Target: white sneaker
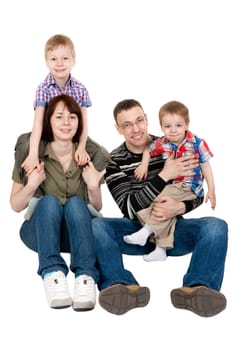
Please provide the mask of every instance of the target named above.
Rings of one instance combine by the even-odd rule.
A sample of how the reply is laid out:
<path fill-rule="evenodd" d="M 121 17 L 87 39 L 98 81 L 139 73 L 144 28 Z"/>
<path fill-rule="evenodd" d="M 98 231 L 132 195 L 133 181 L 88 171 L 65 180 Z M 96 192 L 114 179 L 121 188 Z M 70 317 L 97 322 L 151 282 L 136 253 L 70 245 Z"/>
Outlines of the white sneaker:
<path fill-rule="evenodd" d="M 96 299 L 96 287 L 93 278 L 87 275 L 81 275 L 75 278 L 73 305 L 72 306 L 75 311 L 87 311 L 92 309 L 95 307 Z"/>
<path fill-rule="evenodd" d="M 61 271 L 57 271 L 45 277 L 43 281 L 48 303 L 51 308 L 64 308 L 68 307 L 72 305 L 72 300 L 68 286 L 66 278 L 63 272 Z"/>

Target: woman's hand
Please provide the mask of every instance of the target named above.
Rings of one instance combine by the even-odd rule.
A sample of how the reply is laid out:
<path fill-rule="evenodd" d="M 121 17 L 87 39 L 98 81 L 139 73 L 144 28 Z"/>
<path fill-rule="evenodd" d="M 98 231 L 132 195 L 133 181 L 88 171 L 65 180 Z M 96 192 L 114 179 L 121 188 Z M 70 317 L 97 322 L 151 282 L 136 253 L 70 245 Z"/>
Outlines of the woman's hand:
<path fill-rule="evenodd" d="M 101 180 L 106 172 L 106 169 L 105 169 L 100 172 L 95 168 L 93 162 L 91 161 L 89 161 L 85 167 L 83 169 L 82 175 L 84 180 L 87 185 L 88 188 L 94 188 L 99 187 L 100 183 Z"/>
<path fill-rule="evenodd" d="M 103 170 L 99 172 L 94 166 L 92 162 L 93 161 L 89 161 L 87 165 L 84 168 L 82 174 L 84 180 L 87 185 L 89 201 L 98 212 L 102 209 L 102 197 L 101 193 L 100 184 L 101 180 L 106 172 L 106 169 Z"/>
<path fill-rule="evenodd" d="M 36 190 L 39 186 L 46 178 L 46 176 L 44 168 L 44 162 L 42 162 L 29 174 L 28 179 L 28 185 L 35 189 Z"/>
<path fill-rule="evenodd" d="M 13 182 L 13 184 L 10 196 L 10 200 L 11 206 L 14 211 L 19 212 L 26 208 L 27 207 L 30 200 L 41 183 L 44 181 L 46 177 L 44 169 L 44 164 L 43 162 L 38 165 L 38 167 L 33 170 L 30 175 L 29 175 L 27 184 L 25 185 L 19 183 Z"/>

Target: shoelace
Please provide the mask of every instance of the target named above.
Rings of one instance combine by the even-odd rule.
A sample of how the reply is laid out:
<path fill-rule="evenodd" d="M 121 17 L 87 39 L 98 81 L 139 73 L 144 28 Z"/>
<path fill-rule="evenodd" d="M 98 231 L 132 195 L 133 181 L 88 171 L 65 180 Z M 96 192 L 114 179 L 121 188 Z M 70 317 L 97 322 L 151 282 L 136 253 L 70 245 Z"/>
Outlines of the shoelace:
<path fill-rule="evenodd" d="M 75 289 L 75 293 L 80 296 L 85 295 L 86 295 L 92 292 L 93 288 L 93 284 L 94 286 L 92 279 L 89 277 L 86 277 L 82 278 L 77 278 L 76 281 Z"/>
<path fill-rule="evenodd" d="M 56 288 L 56 289 L 58 292 L 67 290 L 67 286 L 66 279 L 62 272 L 59 271 L 59 272 L 48 277 L 48 280 L 50 288 Z"/>

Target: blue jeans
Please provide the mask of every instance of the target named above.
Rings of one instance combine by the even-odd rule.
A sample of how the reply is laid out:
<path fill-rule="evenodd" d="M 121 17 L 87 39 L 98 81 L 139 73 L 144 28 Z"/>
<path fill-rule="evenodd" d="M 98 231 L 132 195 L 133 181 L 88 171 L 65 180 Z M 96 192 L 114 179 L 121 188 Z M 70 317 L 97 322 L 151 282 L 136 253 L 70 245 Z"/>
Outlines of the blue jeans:
<path fill-rule="evenodd" d="M 85 202 L 77 196 L 72 196 L 63 206 L 56 197 L 51 195 L 44 195 L 40 200 L 30 220 L 23 223 L 20 230 L 20 235 L 23 242 L 31 249 L 38 252 L 39 262 L 38 274 L 43 277 L 46 273 L 59 270 L 64 272 L 66 276 L 69 270 L 65 261 L 60 253 L 63 252 L 71 252 L 70 269 L 74 272 L 76 277 L 82 274 L 86 274 L 92 277 L 97 282 L 100 274 L 95 266 L 96 261 L 95 254 L 94 238 L 92 232 L 91 215 Z"/>
<path fill-rule="evenodd" d="M 192 253 L 189 266 L 183 278 L 182 286 L 191 286 L 201 284 L 206 286 L 215 290 L 220 290 L 222 283 L 224 272 L 227 249 L 228 230 L 227 223 L 220 219 L 213 217 L 206 217 L 195 219 L 185 219 L 181 216 L 177 221 L 174 236 L 174 248 L 167 250 L 167 256 L 180 256 Z M 143 226 L 137 221 L 131 221 L 125 218 L 96 218 L 92 220 L 93 232 L 95 238 L 96 254 L 100 277 L 98 284 L 99 289 L 101 290 L 115 283 L 134 284 L 138 284 L 131 272 L 125 269 L 123 263 L 122 254 L 135 255 L 149 254 L 155 247 L 152 243 L 148 242 L 145 246 L 133 245 L 125 243 L 122 236 L 135 232 Z"/>

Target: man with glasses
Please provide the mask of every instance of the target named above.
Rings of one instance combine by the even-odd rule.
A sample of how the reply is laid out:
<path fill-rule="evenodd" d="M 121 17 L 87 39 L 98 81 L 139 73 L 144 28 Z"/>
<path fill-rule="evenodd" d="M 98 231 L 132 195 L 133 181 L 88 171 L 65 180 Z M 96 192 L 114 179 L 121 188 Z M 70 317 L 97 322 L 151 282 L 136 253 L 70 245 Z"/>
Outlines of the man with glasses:
<path fill-rule="evenodd" d="M 190 156 L 175 159 L 171 156 L 164 163 L 161 157 L 151 158 L 147 178 L 140 182 L 135 179 L 134 172 L 141 161 L 143 152 L 147 144 L 156 137 L 147 133 L 148 120 L 140 103 L 132 98 L 118 103 L 114 109 L 114 116 L 117 130 L 124 138 L 125 142 L 111 152 L 112 160 L 106 170 L 106 182 L 113 197 L 123 214 L 124 218 L 96 218 L 92 220 L 96 246 L 97 262 L 100 273 L 98 286 L 101 291 L 99 297 L 100 305 L 106 310 L 114 314 L 123 314 L 134 308 L 146 306 L 150 298 L 149 288 L 140 286 L 131 272 L 124 268 L 122 254 L 141 255 L 148 254 L 156 247 L 149 240 L 144 246 L 127 244 L 123 239 L 124 236 L 137 231 L 142 227 L 135 214 L 139 211 L 149 206 L 157 195 L 161 193 L 168 181 L 181 176 L 193 174 L 193 169 L 198 166 L 198 160 Z M 206 217 L 198 219 L 185 219 L 181 216 L 203 203 L 200 198 L 190 201 L 179 202 L 169 197 L 164 197 L 161 202 L 155 203 L 152 210 L 152 218 L 159 222 L 174 216 L 178 216 L 174 237 L 174 247 L 167 252 L 168 256 L 180 256 L 191 253 L 191 260 L 181 287 L 171 291 L 171 301 L 175 307 L 192 311 L 198 315 L 206 317 L 214 316 L 226 308 L 226 298 L 220 291 L 222 283 L 227 249 L 227 223 L 220 219 L 212 217 Z"/>

